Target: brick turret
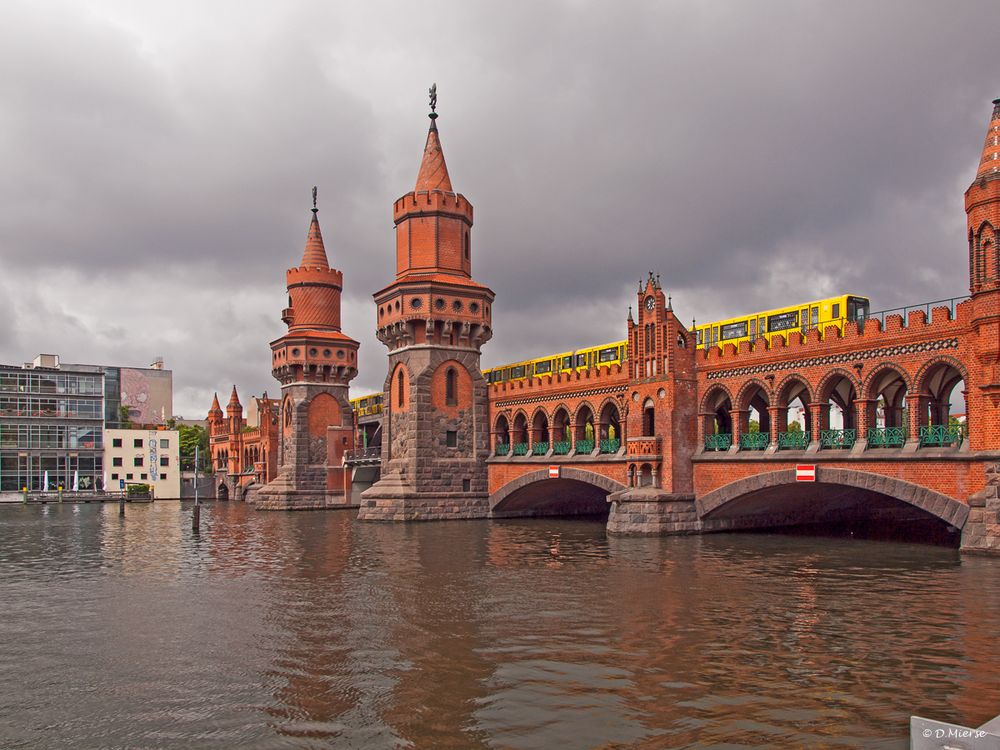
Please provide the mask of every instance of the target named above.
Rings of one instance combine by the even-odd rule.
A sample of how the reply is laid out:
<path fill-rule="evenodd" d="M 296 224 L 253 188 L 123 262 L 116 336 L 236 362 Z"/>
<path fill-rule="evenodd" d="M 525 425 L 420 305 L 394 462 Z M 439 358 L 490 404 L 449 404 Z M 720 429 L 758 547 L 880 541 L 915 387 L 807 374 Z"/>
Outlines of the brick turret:
<path fill-rule="evenodd" d="M 480 368 L 480 349 L 492 336 L 491 314 L 494 292 L 471 279 L 471 249 L 472 205 L 462 194 L 454 193 L 441 146 L 434 110 L 429 115 L 431 121 L 415 188 L 393 204 L 396 233 L 396 281 L 373 295 L 378 309 L 378 338 L 389 349 L 389 367 L 385 385 L 381 480 L 365 492 L 359 519 L 400 520 L 485 516 L 488 510 L 486 460 L 490 452 L 487 387 Z"/>
<path fill-rule="evenodd" d="M 965 194 L 970 282 L 974 310 L 972 324 L 977 334 L 975 340 L 976 356 L 982 368 L 982 386 L 967 393 L 968 413 L 980 412 L 979 425 L 993 425 L 991 429 L 972 433 L 970 437 L 973 449 L 980 449 L 995 444 L 1000 438 L 1000 337 L 1000 250 L 998 244 L 1000 229 L 1000 99 L 996 99 L 975 179 Z"/>
<path fill-rule="evenodd" d="M 296 509 L 343 505 L 351 502 L 343 465 L 344 454 L 353 446 L 347 385 L 357 375 L 357 355 L 359 344 L 341 331 L 341 297 L 344 277 L 340 271 L 330 267 L 318 219 L 314 190 L 314 206 L 300 266 L 286 271 L 288 306 L 281 314 L 289 332 L 272 342 L 272 374 L 283 386 L 280 412 L 281 434 L 278 477 L 259 492 L 257 503 L 262 509 Z"/>
<path fill-rule="evenodd" d="M 208 413 L 207 417 L 209 437 L 219 434 L 223 431 L 223 413 L 218 399 L 217 392 L 213 397 L 213 402 Z"/>

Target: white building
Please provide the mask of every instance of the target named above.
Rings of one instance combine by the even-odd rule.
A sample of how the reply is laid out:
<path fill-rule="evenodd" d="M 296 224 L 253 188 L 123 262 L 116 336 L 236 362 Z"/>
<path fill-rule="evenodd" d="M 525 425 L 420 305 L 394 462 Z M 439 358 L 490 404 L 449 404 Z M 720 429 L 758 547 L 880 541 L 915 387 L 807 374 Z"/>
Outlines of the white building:
<path fill-rule="evenodd" d="M 181 476 L 179 454 L 179 433 L 175 430 L 108 429 L 104 432 L 104 468 L 107 478 L 106 486 L 111 490 L 117 490 L 123 481 L 126 486 L 132 484 L 147 484 L 153 488 L 154 499 L 180 499 Z"/>

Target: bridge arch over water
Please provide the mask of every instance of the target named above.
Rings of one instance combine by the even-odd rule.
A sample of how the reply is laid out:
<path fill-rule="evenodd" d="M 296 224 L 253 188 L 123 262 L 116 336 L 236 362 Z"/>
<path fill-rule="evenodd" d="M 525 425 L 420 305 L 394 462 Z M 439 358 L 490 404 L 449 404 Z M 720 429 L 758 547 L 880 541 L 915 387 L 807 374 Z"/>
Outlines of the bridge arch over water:
<path fill-rule="evenodd" d="M 970 510 L 968 505 L 954 498 L 920 485 L 892 477 L 853 469 L 827 468 L 819 465 L 816 483 L 797 482 L 795 469 L 765 472 L 726 484 L 698 498 L 696 502 L 697 513 L 705 531 L 715 531 L 859 522 L 876 522 L 886 525 L 938 521 L 944 530 L 950 527 L 961 530 L 968 519 Z"/>
<path fill-rule="evenodd" d="M 504 485 L 489 497 L 491 516 L 496 517 L 549 516 L 564 515 L 606 515 L 608 511 L 607 495 L 625 489 L 625 485 L 598 473 L 562 465 L 559 479 L 551 479 L 547 466 L 522 475 Z"/>

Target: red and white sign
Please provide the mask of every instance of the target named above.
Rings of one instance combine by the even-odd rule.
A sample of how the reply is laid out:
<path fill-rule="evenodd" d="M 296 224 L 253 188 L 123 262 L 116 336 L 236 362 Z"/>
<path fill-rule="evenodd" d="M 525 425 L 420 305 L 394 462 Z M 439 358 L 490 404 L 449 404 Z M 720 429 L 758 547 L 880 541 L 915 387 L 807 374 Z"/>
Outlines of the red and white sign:
<path fill-rule="evenodd" d="M 560 466 L 549 466 L 549 479 L 555 479 L 560 478 Z"/>
<path fill-rule="evenodd" d="M 796 465 L 796 481 L 803 482 L 816 482 L 816 465 Z"/>

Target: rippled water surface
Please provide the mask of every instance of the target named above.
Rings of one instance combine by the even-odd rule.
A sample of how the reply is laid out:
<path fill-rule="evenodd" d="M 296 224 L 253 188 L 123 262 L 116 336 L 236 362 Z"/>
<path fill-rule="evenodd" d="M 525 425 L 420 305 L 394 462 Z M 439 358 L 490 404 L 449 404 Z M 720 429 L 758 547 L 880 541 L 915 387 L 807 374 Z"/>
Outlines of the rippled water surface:
<path fill-rule="evenodd" d="M 199 538 L 190 534 L 190 505 L 130 506 L 123 521 L 114 506 L 0 507 L 0 747 L 149 748 L 582 748 L 905 747 L 910 713 L 976 726 L 1000 713 L 1000 561 L 931 546 L 768 535 L 726 535 L 657 539 L 608 539 L 601 522 L 557 520 L 437 523 L 409 526 L 358 524 L 348 512 L 264 514 L 235 503 L 206 506 Z"/>

